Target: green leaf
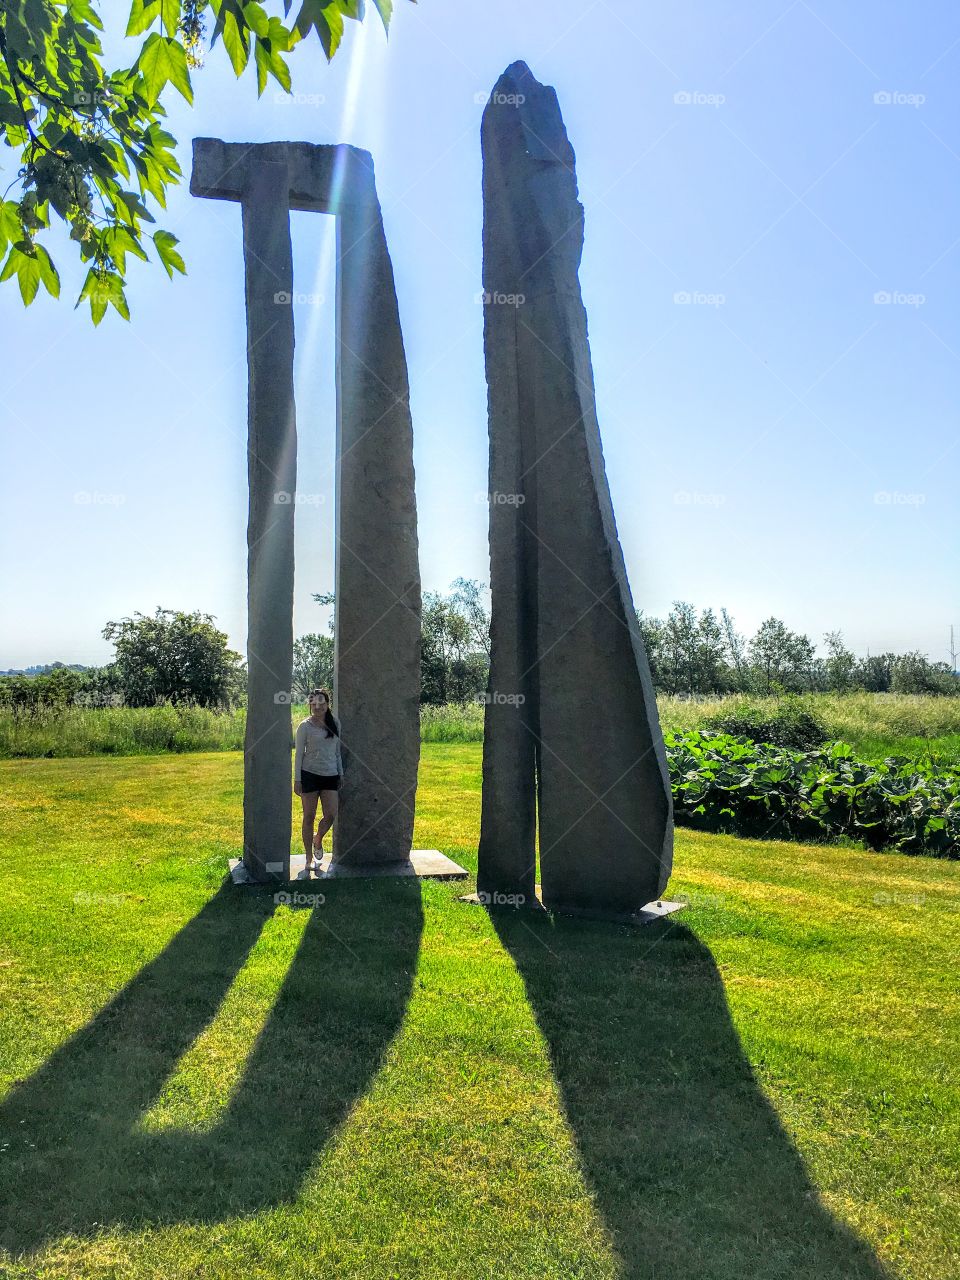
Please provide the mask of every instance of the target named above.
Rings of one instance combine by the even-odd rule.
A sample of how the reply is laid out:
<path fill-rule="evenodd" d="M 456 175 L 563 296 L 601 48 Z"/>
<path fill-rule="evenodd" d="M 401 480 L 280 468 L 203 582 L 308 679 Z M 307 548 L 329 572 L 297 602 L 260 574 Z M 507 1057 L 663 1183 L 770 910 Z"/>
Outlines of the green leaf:
<path fill-rule="evenodd" d="M 107 278 L 109 286 L 109 302 L 114 308 L 125 320 L 129 321 L 130 317 L 128 304 L 123 288 L 123 282 L 120 276 L 110 273 Z"/>
<path fill-rule="evenodd" d="M 34 247 L 39 269 L 39 278 L 50 295 L 56 298 L 60 296 L 60 281 L 58 273 L 46 249 L 38 243 Z"/>
<path fill-rule="evenodd" d="M 384 26 L 385 31 L 388 33 L 393 11 L 393 0 L 373 0 Z"/>
<path fill-rule="evenodd" d="M 107 293 L 100 276 L 95 268 L 90 268 L 88 272 L 76 304 L 75 310 L 85 298 L 90 302 L 92 320 L 95 327 L 99 325 L 107 309 Z"/>
<path fill-rule="evenodd" d="M 281 53 L 287 49 L 289 36 L 278 19 L 271 19 L 271 39 L 256 38 L 254 49 L 257 70 L 258 96 L 262 94 L 267 82 L 268 75 L 273 75 L 286 91 L 290 91 L 291 82 L 289 70 Z"/>
<path fill-rule="evenodd" d="M 109 304 L 125 319 L 129 321 L 129 309 L 123 289 L 123 279 L 114 272 L 98 270 L 92 267 L 88 272 L 76 306 L 86 299 L 90 301 L 92 319 L 95 326 L 101 322 Z"/>
<path fill-rule="evenodd" d="M 148 261 L 148 256 L 137 238 L 131 233 L 129 229 L 121 224 L 117 223 L 105 230 L 103 234 L 103 246 L 116 264 L 121 274 L 125 274 L 126 266 L 126 253 L 131 253 L 138 258 L 144 261 Z"/>
<path fill-rule="evenodd" d="M 181 0 L 161 0 L 161 13 L 163 24 L 168 36 L 174 36 L 177 31 L 181 14 Z"/>
<path fill-rule="evenodd" d="M 26 307 L 32 303 L 38 291 L 40 280 L 40 268 L 36 254 L 23 250 L 32 248 L 27 241 L 21 241 L 11 247 L 10 253 L 0 275 L 0 282 L 7 280 L 16 273 L 23 303 Z"/>
<path fill-rule="evenodd" d="M 75 19 L 88 23 L 99 30 L 103 30 L 103 24 L 98 14 L 89 0 L 69 0 L 68 7 L 70 13 Z"/>
<path fill-rule="evenodd" d="M 137 35 L 148 29 L 160 14 L 161 10 L 161 0 L 133 0 L 125 34 L 129 37 Z"/>
<path fill-rule="evenodd" d="M 0 201 L 0 258 L 5 253 L 8 244 L 21 238 L 24 234 L 18 210 L 17 203 L 10 201 Z"/>
<path fill-rule="evenodd" d="M 168 275 L 172 280 L 174 270 L 186 275 L 186 267 L 180 254 L 176 251 L 175 246 L 179 243 L 177 238 L 169 232 L 160 230 L 153 234 L 153 240 L 159 257 Z"/>
<path fill-rule="evenodd" d="M 214 40 L 218 32 L 222 31 L 224 44 L 236 75 L 240 75 L 246 67 L 249 57 L 249 34 L 246 25 L 239 20 L 233 8 L 224 5 L 219 18 L 217 28 L 214 33 Z"/>
<path fill-rule="evenodd" d="M 164 87 L 168 82 L 173 84 L 187 101 L 192 103 L 193 97 L 184 48 L 175 40 L 154 32 L 146 41 L 137 62 L 137 66 L 144 80 L 147 102 L 151 105 L 155 103 Z"/>
<path fill-rule="evenodd" d="M 307 38 L 311 29 L 316 30 L 328 61 L 335 55 L 343 34 L 343 17 L 339 4 L 330 0 L 303 0 L 302 6 L 295 22 L 295 28 L 300 38 Z"/>
<path fill-rule="evenodd" d="M 243 6 L 243 16 L 248 27 L 259 37 L 265 39 L 269 38 L 270 19 L 261 5 L 252 0 Z"/>
<path fill-rule="evenodd" d="M 135 226 L 137 220 L 141 218 L 150 222 L 155 222 L 153 215 L 149 212 L 135 193 L 123 190 L 117 190 L 111 193 L 116 214 L 131 227 Z"/>

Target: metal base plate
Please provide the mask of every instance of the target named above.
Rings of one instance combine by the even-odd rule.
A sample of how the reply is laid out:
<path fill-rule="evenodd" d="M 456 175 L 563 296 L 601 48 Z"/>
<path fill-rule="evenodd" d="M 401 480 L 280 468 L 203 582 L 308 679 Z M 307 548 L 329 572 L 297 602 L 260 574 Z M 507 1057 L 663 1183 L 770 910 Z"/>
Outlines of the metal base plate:
<path fill-rule="evenodd" d="M 364 866 L 331 864 L 331 854 L 325 853 L 318 872 L 314 861 L 309 877 L 310 881 L 327 880 L 337 878 L 367 878 L 409 876 L 447 880 L 466 879 L 469 873 L 438 850 L 412 850 L 408 858 L 394 862 Z M 252 879 L 241 859 L 230 859 L 229 874 L 234 884 L 241 885 L 300 883 L 308 878 L 305 869 L 305 854 L 291 855 L 289 881 L 278 876 L 274 879 L 259 881 Z"/>

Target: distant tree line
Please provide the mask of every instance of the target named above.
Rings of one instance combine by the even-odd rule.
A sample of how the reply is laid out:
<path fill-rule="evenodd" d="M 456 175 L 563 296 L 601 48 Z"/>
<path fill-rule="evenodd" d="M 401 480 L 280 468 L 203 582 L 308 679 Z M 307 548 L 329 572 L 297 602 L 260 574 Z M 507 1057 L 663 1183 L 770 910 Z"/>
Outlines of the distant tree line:
<path fill-rule="evenodd" d="M 764 695 L 813 691 L 863 691 L 948 695 L 960 695 L 960 681 L 947 663 L 933 662 L 917 651 L 856 656 L 847 648 L 839 631 L 825 633 L 822 656 L 809 636 L 792 631 L 779 618 L 767 618 L 749 640 L 739 633 L 725 608 L 718 614 L 676 601 L 665 620 L 637 615 L 657 691 L 689 696 L 737 693 Z M 26 712 L 69 705 L 94 706 L 187 703 L 226 710 L 244 704 L 246 667 L 208 613 L 157 609 L 154 615 L 136 615 L 106 624 L 102 635 L 114 643 L 115 659 L 103 667 L 86 669 L 55 664 L 43 674 L 0 677 L 0 705 Z M 423 598 L 421 646 L 421 700 L 424 705 L 462 704 L 482 698 L 486 692 L 490 658 L 490 620 L 487 590 L 477 581 L 457 578 L 447 593 L 427 592 Z M 310 633 L 295 639 L 290 694 L 299 702 L 313 686 L 333 688 L 335 614 L 331 615 L 327 633 Z M 333 606 L 333 595 L 314 595 L 318 605 Z"/>
<path fill-rule="evenodd" d="M 245 695 L 245 666 L 240 655 L 229 648 L 227 635 L 216 628 L 213 617 L 200 611 L 192 613 L 158 608 L 153 616 L 141 614 L 108 623 L 101 634 L 115 645 L 114 661 L 102 667 L 79 668 L 55 664 L 46 674 L 0 677 L 0 706 L 9 706 L 17 713 L 74 706 L 97 707 L 122 705 L 138 707 L 167 703 L 199 705 L 227 710 L 241 702 Z"/>
<path fill-rule="evenodd" d="M 450 702 L 463 703 L 482 697 L 486 689 L 489 660 L 489 612 L 482 583 L 458 577 L 448 593 L 425 592 L 422 602 L 421 647 L 421 703 L 429 705 L 443 705 Z M 294 647 L 293 689 L 301 698 L 311 687 L 333 687 L 335 614 L 330 618 L 329 633 L 311 633 L 297 638 Z M 335 598 L 329 594 L 318 594 L 313 597 L 319 605 L 332 606 Z"/>
<path fill-rule="evenodd" d="M 693 696 L 738 692 L 764 695 L 810 691 L 857 691 L 960 695 L 960 681 L 946 662 L 932 662 L 920 652 L 874 654 L 860 658 L 847 648 L 839 631 L 825 633 L 822 656 L 809 636 L 790 630 L 782 620 L 768 617 L 749 639 L 738 632 L 727 609 L 699 611 L 687 602 L 677 601 L 665 620 L 637 615 L 655 686 L 659 692 Z M 430 706 L 481 699 L 486 691 L 490 649 L 490 622 L 488 594 L 480 582 L 457 578 L 448 593 L 424 593 L 421 645 L 421 702 Z M 315 634 L 302 637 L 295 644 L 294 684 L 303 691 L 317 684 L 331 687 L 333 679 L 333 618 L 329 635 Z M 313 597 L 319 604 L 332 605 L 332 595 Z"/>
<path fill-rule="evenodd" d="M 721 609 L 719 619 L 711 608 L 698 612 L 690 603 L 677 601 L 665 620 L 638 616 L 655 686 L 661 692 L 684 695 L 705 695 L 738 692 L 760 694 L 814 691 L 848 692 L 855 691 L 957 695 L 960 691 L 960 681 L 946 662 L 932 662 L 920 652 L 874 654 L 859 658 L 846 647 L 839 630 L 824 633 L 824 654 L 818 657 L 816 644 L 807 635 L 790 630 L 782 620 L 770 616 L 749 640 L 738 632 L 727 610 Z"/>

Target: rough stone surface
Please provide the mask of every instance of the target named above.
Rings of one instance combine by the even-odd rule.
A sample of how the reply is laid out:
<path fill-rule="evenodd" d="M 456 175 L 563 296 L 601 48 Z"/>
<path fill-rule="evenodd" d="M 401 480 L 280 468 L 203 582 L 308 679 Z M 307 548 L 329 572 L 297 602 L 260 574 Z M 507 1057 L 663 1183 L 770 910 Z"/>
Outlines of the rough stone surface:
<path fill-rule="evenodd" d="M 421 599 L 408 379 L 392 270 L 378 202 L 371 190 L 368 200 L 355 202 L 338 219 L 337 331 L 338 404 L 335 683 L 336 705 L 345 708 L 343 737 L 345 774 L 340 815 L 334 831 L 334 858 L 344 864 L 388 863 L 407 856 L 412 844 L 419 750 L 420 640 Z"/>
<path fill-rule="evenodd" d="M 288 701 L 275 695 L 289 691 L 293 656 L 294 505 L 274 500 L 279 495 L 295 493 L 297 441 L 293 379 L 294 336 L 292 306 L 274 303 L 277 292 L 292 292 L 292 254 L 287 206 L 285 165 L 273 161 L 249 170 L 242 207 L 248 358 L 248 695 L 244 760 L 244 860 L 257 878 L 270 878 L 267 865 L 282 864 L 281 876 L 288 870 L 291 834 L 290 765 L 291 708 Z"/>
<path fill-rule="evenodd" d="M 288 703 L 275 697 L 289 690 L 292 678 L 293 528 L 296 482 L 296 435 L 293 394 L 292 264 L 289 227 L 289 208 L 331 213 L 338 216 L 336 373 L 338 391 L 335 709 L 341 715 L 346 776 L 334 837 L 336 858 L 345 865 L 386 864 L 409 857 L 419 750 L 420 583 L 407 373 L 392 272 L 369 154 L 354 147 L 285 143 L 247 144 L 196 138 L 191 186 L 193 195 L 241 202 L 243 213 L 250 399 L 249 699 L 245 755 L 244 864 L 254 879 L 288 879 L 290 862 L 291 717 Z M 278 492 L 288 493 L 291 501 L 274 501 Z"/>
<path fill-rule="evenodd" d="M 492 607 L 491 679 L 486 713 L 478 890 L 531 895 L 535 873 L 533 802 L 537 803 L 543 902 L 551 908 L 623 916 L 662 896 L 671 870 L 673 831 L 669 776 L 650 675 L 624 566 L 602 456 L 587 332 L 578 276 L 583 240 L 583 210 L 578 201 L 574 159 L 554 91 L 536 81 L 524 63 L 514 63 L 501 77 L 484 112 L 482 128 L 484 216 L 485 349 L 490 419 L 490 542 Z"/>

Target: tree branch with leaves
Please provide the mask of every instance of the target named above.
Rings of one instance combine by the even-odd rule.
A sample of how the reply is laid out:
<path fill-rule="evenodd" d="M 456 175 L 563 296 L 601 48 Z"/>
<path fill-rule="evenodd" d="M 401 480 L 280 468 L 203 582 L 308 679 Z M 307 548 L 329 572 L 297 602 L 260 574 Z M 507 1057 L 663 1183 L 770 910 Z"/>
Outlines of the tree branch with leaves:
<path fill-rule="evenodd" d="M 94 324 L 99 324 L 110 305 L 127 320 L 127 257 L 158 261 L 169 277 L 187 270 L 172 232 L 156 227 L 156 210 L 166 208 L 167 191 L 183 177 L 175 154 L 176 140 L 163 126 L 166 113 L 162 101 L 171 88 L 192 104 L 191 73 L 203 65 L 207 19 L 212 18 L 211 48 L 223 47 L 237 77 L 253 62 L 259 97 L 272 77 L 287 93 L 292 85 L 288 57 L 300 41 L 317 38 L 328 61 L 333 58 L 343 38 L 345 20 L 363 21 L 365 0 L 301 0 L 293 18 L 294 0 L 261 3 L 238 0 L 132 0 L 125 35 L 143 38 L 133 65 L 112 72 L 103 68 L 99 0 L 0 0 L 0 135 L 16 158 L 16 174 L 0 197 L 0 282 L 16 279 L 24 305 L 32 304 L 41 286 L 53 297 L 60 296 L 60 275 L 43 242 L 54 218 L 62 220 L 88 269 L 76 305 L 88 301 Z M 392 16 L 393 0 L 372 0 L 386 29 Z"/>

